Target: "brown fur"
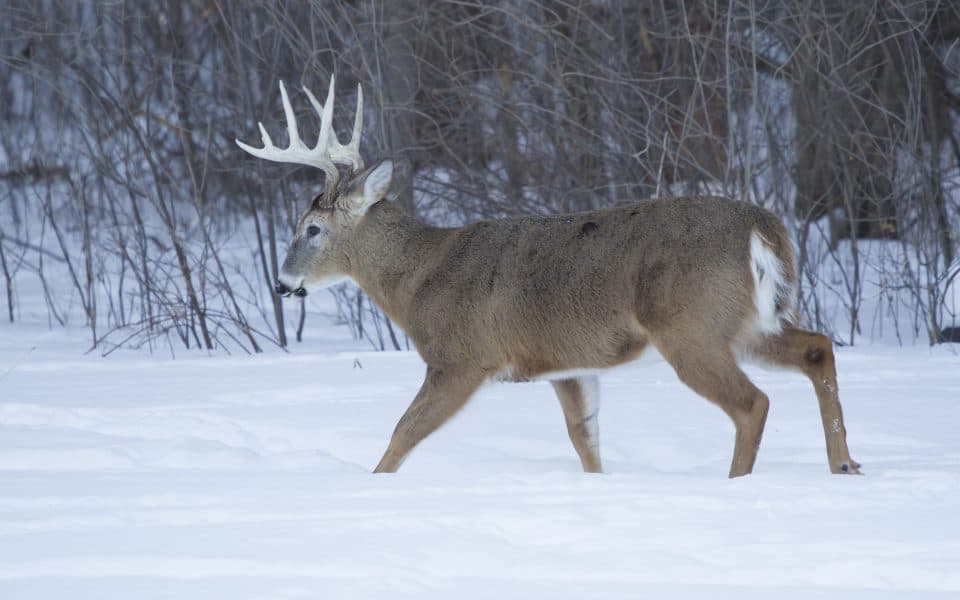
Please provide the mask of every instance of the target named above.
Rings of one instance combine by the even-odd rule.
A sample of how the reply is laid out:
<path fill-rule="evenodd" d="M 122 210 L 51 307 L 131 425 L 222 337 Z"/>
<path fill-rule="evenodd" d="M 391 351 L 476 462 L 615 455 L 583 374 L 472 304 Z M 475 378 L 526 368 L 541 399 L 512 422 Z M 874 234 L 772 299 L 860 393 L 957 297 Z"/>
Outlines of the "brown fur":
<path fill-rule="evenodd" d="M 456 413 L 483 382 L 493 378 L 522 381 L 570 370 L 607 368 L 633 360 L 652 343 L 693 390 L 720 406 L 734 422 L 736 434 L 730 477 L 752 471 L 768 410 L 768 399 L 740 370 L 734 353 L 746 352 L 774 364 L 798 369 L 810 376 L 820 399 L 831 471 L 856 473 L 858 465 L 850 459 L 837 395 L 832 348 L 825 337 L 793 328 L 792 297 L 777 298 L 785 328 L 779 336 L 757 336 L 750 327 L 756 317 L 750 261 L 750 235 L 757 231 L 783 264 L 784 278 L 791 287 L 795 282 L 791 241 L 779 220 L 768 211 L 742 202 L 710 197 L 659 199 L 589 213 L 476 222 L 460 228 L 434 228 L 417 221 L 389 202 L 361 198 L 364 178 L 373 168 L 344 184 L 339 196 L 315 203 L 302 218 L 284 268 L 308 284 L 337 274 L 351 277 L 409 336 L 428 367 L 425 383 L 395 431 L 377 472 L 395 471 L 414 446 Z M 564 408 L 569 434 L 587 471 L 600 471 L 596 440 L 586 440 L 583 424 L 597 415 L 587 413 L 578 378 L 553 383 Z M 304 227 L 319 222 L 330 232 L 322 247 L 310 248 L 303 238 Z"/>
<path fill-rule="evenodd" d="M 349 275 L 408 333 L 428 365 L 474 363 L 493 375 L 512 367 L 513 379 L 527 380 L 556 370 L 609 368 L 637 357 L 649 342 L 668 337 L 686 345 L 710 335 L 726 340 L 728 348 L 752 314 L 752 278 L 747 261 L 750 230 L 756 228 L 769 240 L 786 236 L 774 216 L 748 204 L 713 198 L 675 200 L 657 200 L 609 210 L 553 217 L 534 217 L 472 224 L 455 230 L 426 227 L 384 201 L 373 206 L 352 232 Z M 584 236 L 583 225 L 589 222 L 596 226 Z M 679 333 L 692 339 L 675 340 Z"/>

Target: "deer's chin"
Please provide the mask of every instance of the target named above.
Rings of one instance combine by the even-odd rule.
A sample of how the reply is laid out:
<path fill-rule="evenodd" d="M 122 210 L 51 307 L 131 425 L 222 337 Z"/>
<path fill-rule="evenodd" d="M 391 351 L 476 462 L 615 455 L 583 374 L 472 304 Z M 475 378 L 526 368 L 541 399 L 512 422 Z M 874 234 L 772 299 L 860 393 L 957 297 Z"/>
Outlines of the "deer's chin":
<path fill-rule="evenodd" d="M 352 280 L 350 278 L 344 275 L 330 275 L 314 279 L 312 278 L 303 280 L 302 287 L 307 291 L 304 293 L 310 293 L 323 290 Z"/>

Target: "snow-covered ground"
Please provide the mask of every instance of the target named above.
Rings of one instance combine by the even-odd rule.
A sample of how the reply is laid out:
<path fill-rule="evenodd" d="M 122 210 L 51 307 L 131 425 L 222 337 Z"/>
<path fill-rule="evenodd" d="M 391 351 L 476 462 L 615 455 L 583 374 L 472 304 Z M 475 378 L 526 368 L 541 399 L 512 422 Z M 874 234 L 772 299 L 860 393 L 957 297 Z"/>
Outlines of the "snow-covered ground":
<path fill-rule="evenodd" d="M 451 423 L 420 445 L 397 475 L 369 474 L 422 378 L 422 363 L 414 353 L 369 353 L 330 328 L 333 339 L 284 354 L 234 357 L 181 356 L 176 359 L 122 351 L 105 358 L 84 355 L 86 333 L 4 324 L 0 326 L 0 598 L 7 600 L 378 598 L 885 598 L 960 597 L 960 363 L 956 347 L 858 347 L 838 350 L 841 391 L 853 456 L 865 466 L 866 477 L 829 476 L 815 396 L 800 375 L 749 369 L 756 382 L 772 397 L 770 414 L 755 473 L 739 480 L 726 480 L 733 440 L 732 427 L 722 413 L 683 387 L 664 363 L 631 366 L 602 377 L 601 438 L 607 475 L 584 475 L 566 434 L 560 409 L 548 384 L 490 384 Z"/>

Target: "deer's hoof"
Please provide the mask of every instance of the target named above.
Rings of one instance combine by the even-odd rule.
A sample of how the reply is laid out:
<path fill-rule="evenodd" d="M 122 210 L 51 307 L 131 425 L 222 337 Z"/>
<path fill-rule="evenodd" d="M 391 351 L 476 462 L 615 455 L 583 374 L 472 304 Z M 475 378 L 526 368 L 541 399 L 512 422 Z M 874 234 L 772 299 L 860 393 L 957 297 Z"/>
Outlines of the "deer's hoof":
<path fill-rule="evenodd" d="M 838 470 L 833 471 L 839 474 L 846 474 L 861 475 L 863 474 L 860 470 L 861 465 L 854 461 L 848 461 L 850 462 L 845 462 L 840 465 Z"/>

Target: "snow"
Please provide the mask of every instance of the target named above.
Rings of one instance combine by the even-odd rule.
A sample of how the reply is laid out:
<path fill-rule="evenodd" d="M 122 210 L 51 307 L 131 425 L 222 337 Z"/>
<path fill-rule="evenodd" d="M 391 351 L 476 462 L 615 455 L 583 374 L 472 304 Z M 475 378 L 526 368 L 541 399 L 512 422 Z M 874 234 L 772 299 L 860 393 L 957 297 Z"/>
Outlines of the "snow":
<path fill-rule="evenodd" d="M 251 356 L 182 355 L 174 359 L 125 350 L 105 358 L 85 354 L 86 331 L 0 324 L 0 599 L 88 599 L 485 598 L 912 598 L 960 596 L 960 359 L 955 348 L 869 346 L 837 349 L 841 394 L 853 457 L 864 465 L 865 477 L 829 475 L 816 400 L 809 382 L 796 374 L 748 368 L 751 377 L 771 398 L 770 416 L 754 475 L 727 480 L 734 431 L 724 415 L 680 384 L 665 363 L 637 364 L 600 376 L 600 442 L 606 475 L 583 475 L 550 384 L 490 384 L 446 426 L 419 446 L 396 475 L 370 475 L 422 377 L 423 365 L 415 353 L 371 353 L 342 339 L 342 329 L 309 331 L 315 341 L 286 353 Z"/>

